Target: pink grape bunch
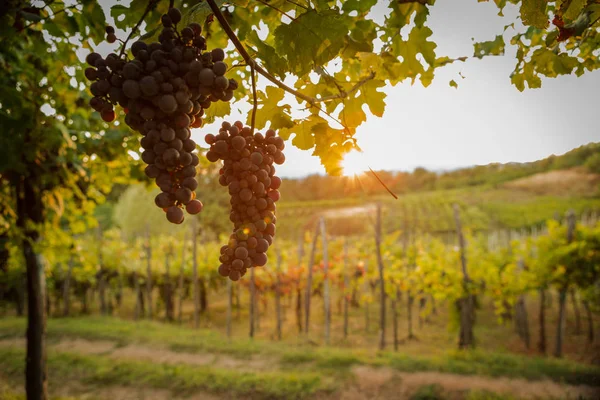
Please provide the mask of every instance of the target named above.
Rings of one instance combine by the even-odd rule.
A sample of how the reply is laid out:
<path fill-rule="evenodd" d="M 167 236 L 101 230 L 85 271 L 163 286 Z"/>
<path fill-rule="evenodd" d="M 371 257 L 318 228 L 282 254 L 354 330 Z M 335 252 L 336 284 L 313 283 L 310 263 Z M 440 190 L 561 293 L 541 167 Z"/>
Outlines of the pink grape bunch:
<path fill-rule="evenodd" d="M 283 164 L 285 160 L 283 139 L 277 136 L 274 130 L 267 130 L 265 134 L 253 133 L 250 127 L 244 127 L 243 123 L 238 121 L 233 124 L 224 121 L 218 135 L 209 134 L 204 138 L 210 149 L 205 155 L 210 162 L 224 161 L 220 171 L 219 184 L 228 187 L 231 207 L 230 218 L 234 228 L 227 245 L 221 247 L 219 274 L 236 282 L 246 273 L 248 268 L 267 264 L 267 250 L 272 243 L 276 230 L 276 203 L 280 198 L 279 188 L 282 181 L 275 174 L 274 164 Z"/>
<path fill-rule="evenodd" d="M 182 17 L 178 8 L 171 8 L 161 19 L 163 28 L 157 42 L 147 43 L 140 39 L 131 45 L 132 59 L 112 53 L 105 58 L 97 53 L 88 54 L 86 60 L 90 67 L 85 70 L 85 76 L 91 81 L 90 90 L 94 97 L 90 101 L 90 106 L 101 114 L 103 120 L 110 122 L 116 119 L 115 106 L 120 105 L 126 114 L 125 123 L 134 130 L 141 133 L 142 160 L 146 163 L 145 174 L 154 179 L 162 192 L 155 197 L 155 204 L 164 210 L 169 221 L 176 224 L 182 223 L 184 219 L 183 207 L 189 214 L 198 214 L 204 206 L 195 196 L 198 183 L 195 177 L 199 159 L 195 152 L 197 145 L 191 138 L 190 128 L 202 127 L 204 111 L 217 101 L 230 101 L 238 85 L 236 81 L 225 76 L 229 66 L 224 62 L 225 52 L 220 47 L 207 52 L 206 40 L 202 35 L 201 25 L 196 23 L 177 29 Z M 116 41 L 114 28 L 108 26 L 106 30 L 108 42 Z"/>

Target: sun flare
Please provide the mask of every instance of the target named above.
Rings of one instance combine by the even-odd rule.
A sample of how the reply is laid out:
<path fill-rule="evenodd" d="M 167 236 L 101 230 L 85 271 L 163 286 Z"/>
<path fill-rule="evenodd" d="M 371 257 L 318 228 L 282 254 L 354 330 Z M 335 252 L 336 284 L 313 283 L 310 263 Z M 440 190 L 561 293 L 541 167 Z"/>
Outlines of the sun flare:
<path fill-rule="evenodd" d="M 341 163 L 342 170 L 343 176 L 354 176 L 362 174 L 369 169 L 368 163 L 364 153 L 354 150 L 350 151 L 352 152 L 347 153 Z"/>

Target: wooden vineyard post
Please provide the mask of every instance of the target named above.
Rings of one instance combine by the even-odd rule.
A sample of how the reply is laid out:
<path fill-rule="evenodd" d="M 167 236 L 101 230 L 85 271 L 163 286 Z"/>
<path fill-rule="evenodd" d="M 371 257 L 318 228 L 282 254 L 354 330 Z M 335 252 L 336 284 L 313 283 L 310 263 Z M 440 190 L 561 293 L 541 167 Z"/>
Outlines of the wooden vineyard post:
<path fill-rule="evenodd" d="M 186 239 L 188 239 L 184 231 L 183 238 L 181 256 L 181 262 L 179 274 L 178 285 L 178 298 L 179 302 L 178 307 L 178 323 L 180 324 L 182 323 L 183 315 L 184 284 L 184 277 L 185 255 Z"/>
<path fill-rule="evenodd" d="M 324 274 L 324 302 L 325 324 L 325 344 L 329 346 L 330 340 L 331 311 L 330 308 L 330 289 L 328 261 L 328 247 L 325 220 L 322 216 L 320 222 L 321 231 L 323 252 Z"/>
<path fill-rule="evenodd" d="M 554 356 L 558 358 L 562 357 L 562 345 L 564 336 L 566 320 L 566 304 L 568 288 L 568 284 L 564 284 L 559 291 L 559 316 L 557 326 L 556 338 Z M 567 229 L 567 243 L 572 243 L 575 230 L 575 213 L 571 210 L 569 210 L 566 215 Z"/>
<path fill-rule="evenodd" d="M 579 303 L 577 298 L 577 294 L 575 288 L 571 288 L 570 292 L 569 293 L 573 307 L 574 314 L 575 318 L 575 331 L 574 333 L 579 336 L 582 332 L 581 321 L 581 315 L 579 307 Z"/>
<path fill-rule="evenodd" d="M 153 315 L 152 296 L 152 282 L 151 259 L 152 255 L 151 250 L 150 235 L 149 228 L 150 227 L 146 226 L 146 241 L 145 248 L 146 252 L 147 268 L 146 291 L 147 299 L 148 318 L 152 319 Z"/>
<path fill-rule="evenodd" d="M 547 349 L 546 330 L 545 318 L 546 298 L 546 290 L 542 287 L 539 291 L 540 300 L 539 311 L 539 321 L 540 329 L 539 333 L 538 350 L 540 353 L 545 354 Z"/>
<path fill-rule="evenodd" d="M 465 292 L 465 296 L 457 301 L 460 312 L 460 325 L 459 348 L 463 349 L 468 348 L 472 348 L 474 345 L 473 326 L 474 322 L 474 299 L 471 293 L 470 284 L 470 280 L 467 269 L 466 246 L 461 223 L 458 204 L 453 205 L 457 236 L 459 242 L 461 266 L 463 277 L 463 289 Z"/>
<path fill-rule="evenodd" d="M 317 243 L 318 236 L 319 230 L 319 224 L 316 224 L 315 232 L 314 232 L 312 245 L 309 263 L 307 267 L 308 271 L 307 280 L 307 284 L 305 298 L 305 323 L 304 327 L 306 336 L 309 332 L 310 320 L 310 311 L 312 290 L 312 286 L 313 268 L 315 260 Z"/>
<path fill-rule="evenodd" d="M 70 247 L 70 252 L 67 270 L 63 288 L 63 316 L 67 317 L 70 313 L 70 284 L 73 266 L 74 266 L 74 258 L 75 246 L 73 243 Z"/>
<path fill-rule="evenodd" d="M 521 294 L 518 298 L 515 307 L 515 319 L 516 329 L 518 334 L 524 342 L 527 349 L 531 348 L 530 347 L 530 337 L 528 317 L 524 294 Z M 521 274 L 525 268 L 524 261 L 522 257 L 518 261 L 518 266 Z"/>
<path fill-rule="evenodd" d="M 170 245 L 166 252 L 165 257 L 165 273 L 164 280 L 165 278 L 164 287 L 164 292 L 165 314 L 165 320 L 169 322 L 173 321 L 174 317 L 173 312 L 173 302 L 171 290 L 170 267 L 170 260 L 172 253 L 172 245 Z"/>
<path fill-rule="evenodd" d="M 227 291 L 228 295 L 227 312 L 226 318 L 227 330 L 227 337 L 231 339 L 232 327 L 232 314 L 233 292 L 233 287 L 231 279 L 226 278 L 227 282 Z"/>
<path fill-rule="evenodd" d="M 106 284 L 105 271 L 103 263 L 103 236 L 102 229 L 99 224 L 97 229 L 98 259 L 98 290 L 100 305 L 100 310 L 102 315 L 106 315 L 108 313 L 108 309 L 106 303 Z"/>
<path fill-rule="evenodd" d="M 136 301 L 135 311 L 134 316 L 134 320 L 137 320 L 136 321 L 140 318 L 141 314 L 140 292 L 139 278 L 138 277 L 137 271 L 133 270 L 132 277 L 134 285 L 134 290 Z"/>
<path fill-rule="evenodd" d="M 299 333 L 302 333 L 303 329 L 302 328 L 302 294 L 301 285 L 302 275 L 298 276 L 296 295 L 296 318 L 298 330 Z M 303 238 L 302 233 L 299 237 L 298 250 L 298 259 L 297 266 L 299 270 L 300 270 L 304 253 Z"/>
<path fill-rule="evenodd" d="M 343 324 L 344 334 L 344 339 L 347 339 L 348 335 L 348 323 L 349 301 L 349 286 L 348 263 L 348 241 L 347 236 L 344 240 L 343 268 L 344 268 L 343 272 L 344 276 L 344 292 L 343 290 L 344 298 L 344 305 L 343 316 L 344 320 Z"/>
<path fill-rule="evenodd" d="M 586 315 L 588 323 L 588 328 L 587 339 L 590 344 L 594 342 L 594 328 L 593 324 L 594 324 L 591 308 L 588 301 L 584 299 L 583 304 L 584 308 L 586 312 Z"/>
<path fill-rule="evenodd" d="M 368 294 L 369 292 L 368 267 L 368 260 L 365 260 L 364 265 L 364 276 L 363 289 L 364 293 Z M 369 302 L 365 300 L 365 332 L 368 333 L 370 329 L 370 311 Z"/>
<path fill-rule="evenodd" d="M 254 268 L 250 268 L 250 301 L 249 308 L 250 306 L 249 313 L 249 337 L 253 339 L 255 332 L 255 325 L 256 299 L 255 276 Z"/>
<path fill-rule="evenodd" d="M 195 329 L 199 329 L 199 316 L 200 312 L 199 307 L 199 293 L 198 276 L 197 253 L 197 218 L 193 218 L 192 223 L 192 239 L 193 243 L 192 248 L 192 270 L 193 292 L 193 325 Z"/>
<path fill-rule="evenodd" d="M 382 350 L 385 348 L 385 339 L 386 317 L 386 301 L 385 286 L 382 254 L 381 252 L 382 218 L 381 214 L 382 212 L 380 202 L 377 205 L 377 211 L 375 231 L 375 239 L 377 260 L 378 264 L 379 276 L 380 300 L 380 306 L 379 349 Z"/>
<path fill-rule="evenodd" d="M 278 248 L 277 252 L 276 271 L 276 285 L 275 292 L 276 314 L 277 319 L 276 324 L 276 331 L 277 339 L 280 340 L 282 339 L 282 327 L 281 304 L 280 294 L 281 288 L 281 282 L 280 278 L 281 272 L 281 264 L 282 260 L 280 251 Z"/>
<path fill-rule="evenodd" d="M 394 322 L 393 320 L 394 325 L 393 329 L 394 341 L 394 350 L 397 351 L 398 349 L 399 340 L 398 329 L 398 304 L 400 303 L 401 297 L 401 292 L 399 289 L 397 283 L 396 286 L 396 290 L 395 297 L 393 303 L 393 316 Z"/>

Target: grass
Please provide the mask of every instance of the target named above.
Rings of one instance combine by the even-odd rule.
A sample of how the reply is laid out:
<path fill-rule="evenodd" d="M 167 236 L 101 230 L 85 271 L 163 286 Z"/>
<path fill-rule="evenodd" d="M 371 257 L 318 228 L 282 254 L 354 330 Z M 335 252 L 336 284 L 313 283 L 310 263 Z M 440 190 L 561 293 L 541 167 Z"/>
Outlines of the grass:
<path fill-rule="evenodd" d="M 353 365 L 365 365 L 374 367 L 387 366 L 402 372 L 433 371 L 467 375 L 502 376 L 534 380 L 549 379 L 559 382 L 600 386 L 600 367 L 578 363 L 573 361 L 524 356 L 513 354 L 488 352 L 479 350 L 443 352 L 436 356 L 410 356 L 392 352 L 374 352 L 362 349 L 344 349 L 332 347 L 311 347 L 301 344 L 284 344 L 244 339 L 224 340 L 220 333 L 208 330 L 194 330 L 148 321 L 133 322 L 114 318 L 90 317 L 84 318 L 50 319 L 48 323 L 48 342 L 57 342 L 64 338 L 82 338 L 88 340 L 109 340 L 121 345 L 140 343 L 169 349 L 176 352 L 225 354 L 242 359 L 261 354 L 274 359 L 273 367 L 283 375 L 272 379 L 291 385 L 297 393 L 307 393 L 311 390 L 323 389 L 319 383 L 304 375 L 301 381 L 294 383 L 291 377 L 313 371 L 322 371 L 324 376 L 335 374 L 341 377 L 348 374 Z M 208 381 L 199 381 L 183 372 L 162 372 L 152 382 L 168 382 L 172 379 L 182 379 L 182 387 L 207 385 L 231 378 L 244 383 L 243 391 L 254 385 L 260 388 L 260 393 L 271 393 L 258 378 L 243 378 L 239 375 L 221 375 L 212 369 L 201 369 L 204 374 L 213 371 L 216 375 Z M 25 330 L 25 320 L 21 318 L 5 318 L 0 321 L 0 338 L 22 337 Z M 119 362 L 126 371 L 144 369 L 149 377 L 154 375 L 155 366 L 142 363 Z M 95 358 L 73 356 L 81 364 L 93 369 L 90 363 L 95 364 Z M 101 376 L 119 380 L 120 375 L 100 368 Z M 54 355 L 51 361 L 63 366 L 61 356 Z M 0 359 L 5 359 L 11 354 L 1 354 Z M 176 367 L 164 367 L 168 371 Z"/>
<path fill-rule="evenodd" d="M 48 359 L 49 378 L 51 382 L 66 382 L 70 380 L 77 380 L 85 384 L 106 386 L 115 385 L 169 389 L 174 393 L 183 394 L 198 390 L 204 390 L 218 394 L 223 393 L 234 396 L 249 395 L 254 399 L 295 399 L 308 398 L 319 392 L 328 392 L 333 390 L 333 386 L 325 381 L 316 373 L 284 372 L 241 372 L 234 370 L 200 366 L 155 364 L 146 362 L 117 360 L 103 356 L 89 356 L 70 353 L 61 353 L 49 352 Z M 0 365 L 0 371 L 5 375 L 15 380 L 22 378 L 22 372 L 24 368 L 24 349 L 0 348 L 0 359 L 7 360 Z"/>

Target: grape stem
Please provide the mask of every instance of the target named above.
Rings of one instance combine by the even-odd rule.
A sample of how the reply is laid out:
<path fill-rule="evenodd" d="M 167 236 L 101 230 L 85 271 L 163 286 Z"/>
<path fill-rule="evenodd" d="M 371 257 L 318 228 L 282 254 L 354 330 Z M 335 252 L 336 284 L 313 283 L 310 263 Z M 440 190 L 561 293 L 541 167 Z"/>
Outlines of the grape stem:
<path fill-rule="evenodd" d="M 119 57 L 122 57 L 126 49 L 126 46 L 128 42 L 132 37 L 138 29 L 141 24 L 144 20 L 148 13 L 158 4 L 159 0 L 150 0 L 145 10 L 140 19 L 135 26 L 134 26 L 126 39 L 123 44 Z"/>
<path fill-rule="evenodd" d="M 276 78 L 263 68 L 251 57 L 242 44 L 221 12 L 215 0 L 206 0 L 215 16 L 238 51 L 247 64 L 255 69 L 258 73 L 266 78 L 280 88 L 300 99 L 304 100 L 312 106 L 316 107 L 317 103 L 345 98 L 350 94 L 357 90 L 368 81 L 375 77 L 375 73 L 371 72 L 368 76 L 362 79 L 347 92 L 340 92 L 339 94 L 318 98 L 312 97 L 298 91 L 288 86 Z M 345 125 L 337 121 L 341 126 Z"/>

